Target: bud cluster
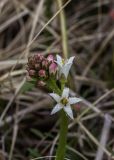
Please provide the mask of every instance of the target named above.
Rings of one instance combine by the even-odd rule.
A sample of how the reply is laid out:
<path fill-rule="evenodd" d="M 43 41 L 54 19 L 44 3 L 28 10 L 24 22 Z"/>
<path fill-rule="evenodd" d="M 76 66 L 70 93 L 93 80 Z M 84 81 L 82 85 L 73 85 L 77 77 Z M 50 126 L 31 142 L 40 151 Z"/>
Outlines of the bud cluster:
<path fill-rule="evenodd" d="M 50 78 L 50 76 L 56 76 L 57 70 L 57 65 L 54 61 L 54 59 L 53 55 L 49 55 L 46 57 L 42 56 L 44 55 L 38 54 L 34 54 L 36 55 L 31 56 L 28 58 L 27 69 L 28 73 L 31 78 L 36 78 L 34 79 L 38 80 L 38 85 L 43 86 L 45 85 L 46 80 Z"/>

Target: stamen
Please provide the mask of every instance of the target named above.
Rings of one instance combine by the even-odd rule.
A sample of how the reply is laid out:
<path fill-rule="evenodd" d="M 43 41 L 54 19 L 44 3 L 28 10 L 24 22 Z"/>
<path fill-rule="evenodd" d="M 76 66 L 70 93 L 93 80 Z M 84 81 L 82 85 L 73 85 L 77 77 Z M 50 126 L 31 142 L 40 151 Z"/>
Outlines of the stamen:
<path fill-rule="evenodd" d="M 65 106 L 69 103 L 68 102 L 67 98 L 62 98 L 60 102 Z"/>
<path fill-rule="evenodd" d="M 63 58 L 62 60 L 62 64 L 65 64 L 65 60 Z"/>

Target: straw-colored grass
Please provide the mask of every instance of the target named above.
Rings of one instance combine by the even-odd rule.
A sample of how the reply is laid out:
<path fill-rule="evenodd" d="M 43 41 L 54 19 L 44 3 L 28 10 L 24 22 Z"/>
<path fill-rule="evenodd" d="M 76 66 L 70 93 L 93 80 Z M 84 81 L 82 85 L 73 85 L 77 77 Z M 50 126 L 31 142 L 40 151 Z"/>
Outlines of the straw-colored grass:
<path fill-rule="evenodd" d="M 55 55 L 60 54 L 65 57 L 72 56 L 76 56 L 72 69 L 69 84 L 71 87 L 71 94 L 76 95 L 77 94 L 84 99 L 79 108 L 77 105 L 74 109 L 75 115 L 74 121 L 69 121 L 69 128 L 67 150 L 66 158 L 72 160 L 92 160 L 105 160 L 114 159 L 114 106 L 114 45 L 114 4 L 113 0 L 96 1 L 94 0 L 84 0 L 78 1 L 72 0 L 70 1 L 64 0 L 62 5 L 60 0 L 1 0 L 0 3 L 0 129 L 0 160 L 25 160 L 49 156 L 51 160 L 51 156 L 55 156 L 55 150 L 58 138 L 58 120 L 57 115 L 50 116 L 50 111 L 52 107 L 52 102 L 50 98 L 47 94 L 47 90 L 40 88 L 32 88 L 26 85 L 26 65 L 28 56 L 37 53 L 46 54 L 50 53 Z"/>

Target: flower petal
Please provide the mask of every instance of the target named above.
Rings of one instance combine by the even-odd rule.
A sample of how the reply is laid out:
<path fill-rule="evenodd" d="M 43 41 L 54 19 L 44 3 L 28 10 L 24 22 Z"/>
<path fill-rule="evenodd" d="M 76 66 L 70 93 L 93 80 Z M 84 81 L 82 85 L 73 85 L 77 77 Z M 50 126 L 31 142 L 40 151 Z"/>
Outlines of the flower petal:
<path fill-rule="evenodd" d="M 75 57 L 74 55 L 73 57 L 71 57 L 68 59 L 68 63 L 73 63 L 73 61 Z"/>
<path fill-rule="evenodd" d="M 63 66 L 62 71 L 63 75 L 64 74 L 66 79 L 67 79 L 70 69 L 72 65 L 72 63 L 67 63 Z"/>
<path fill-rule="evenodd" d="M 65 105 L 64 110 L 71 119 L 75 119 L 73 117 L 73 113 L 71 107 L 70 106 L 66 106 Z"/>
<path fill-rule="evenodd" d="M 63 108 L 60 104 L 57 104 L 53 109 L 51 113 L 51 115 L 54 114 L 59 111 Z"/>
<path fill-rule="evenodd" d="M 82 99 L 74 97 L 73 98 L 69 98 L 69 104 L 74 104 L 79 102 L 83 100 Z"/>
<path fill-rule="evenodd" d="M 69 88 L 64 88 L 62 95 L 62 99 L 63 97 L 68 98 L 69 94 Z"/>
<path fill-rule="evenodd" d="M 60 96 L 59 95 L 54 93 L 50 93 L 49 95 L 57 102 L 61 101 L 60 100 Z"/>
<path fill-rule="evenodd" d="M 56 56 L 57 59 L 56 63 L 62 67 L 62 60 L 61 56 L 57 55 Z"/>

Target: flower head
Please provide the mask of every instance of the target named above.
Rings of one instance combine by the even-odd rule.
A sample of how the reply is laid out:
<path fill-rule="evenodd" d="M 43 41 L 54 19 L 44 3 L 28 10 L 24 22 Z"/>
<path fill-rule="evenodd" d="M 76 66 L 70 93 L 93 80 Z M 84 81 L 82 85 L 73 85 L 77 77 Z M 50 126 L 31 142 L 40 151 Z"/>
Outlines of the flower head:
<path fill-rule="evenodd" d="M 65 78 L 67 79 L 70 69 L 72 65 L 73 61 L 75 57 L 71 57 L 68 59 L 67 60 L 63 59 L 62 58 L 62 57 L 58 55 L 56 56 L 57 60 L 56 63 L 58 64 L 59 70 L 59 76 L 61 76 L 61 74 L 64 74 Z"/>
<path fill-rule="evenodd" d="M 73 119 L 73 113 L 71 107 L 72 104 L 75 104 L 81 101 L 83 101 L 79 98 L 73 97 L 69 97 L 69 88 L 64 88 L 64 89 L 61 96 L 59 96 L 59 95 L 54 93 L 50 93 L 50 95 L 57 103 L 53 109 L 51 113 L 52 114 L 54 114 L 62 109 L 63 109 L 70 118 Z"/>
<path fill-rule="evenodd" d="M 42 85 L 43 87 L 45 83 L 46 84 L 46 81 L 50 79 L 53 74 L 53 77 L 56 81 L 57 70 L 58 66 L 54 61 L 54 57 L 53 55 L 49 55 L 46 57 L 41 54 L 37 54 L 30 56 L 28 59 L 27 67 L 28 75 L 31 77 L 29 78 L 34 78 L 35 81 L 36 79 L 36 86 L 37 84 L 41 86 Z M 42 83 L 43 81 L 44 83 Z"/>

